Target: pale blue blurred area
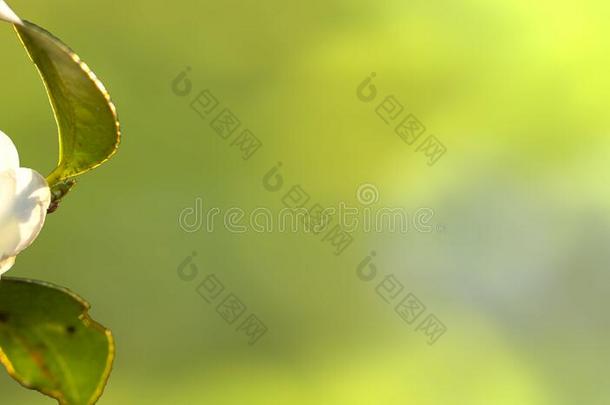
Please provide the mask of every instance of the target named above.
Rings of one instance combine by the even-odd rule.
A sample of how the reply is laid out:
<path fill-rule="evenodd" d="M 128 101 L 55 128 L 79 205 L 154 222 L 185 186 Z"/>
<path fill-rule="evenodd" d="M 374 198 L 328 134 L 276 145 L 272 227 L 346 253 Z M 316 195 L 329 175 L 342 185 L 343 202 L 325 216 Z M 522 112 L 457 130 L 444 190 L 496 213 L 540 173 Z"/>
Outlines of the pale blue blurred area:
<path fill-rule="evenodd" d="M 101 404 L 415 404 L 511 405 L 608 404 L 610 399 L 609 322 L 605 309 L 610 302 L 608 157 L 610 146 L 607 100 L 610 94 L 608 2 L 442 1 L 333 1 L 115 2 L 62 0 L 50 3 L 11 0 L 10 5 L 25 18 L 47 28 L 74 48 L 105 83 L 118 107 L 125 137 L 119 154 L 109 164 L 85 177 L 49 221 L 37 243 L 22 255 L 10 275 L 45 280 L 71 288 L 93 304 L 93 317 L 114 331 L 119 349 L 114 371 Z M 209 206 L 282 209 L 282 194 L 265 191 L 262 177 L 280 161 L 287 188 L 299 184 L 318 202 L 329 207 L 343 201 L 358 207 L 356 191 L 361 184 L 374 184 L 380 195 L 375 207 L 404 207 L 410 214 L 425 206 L 434 210 L 433 233 L 354 233 L 354 243 L 340 257 L 313 235 L 277 233 L 184 232 L 178 225 L 178 214 L 201 197 Z M 4 83 L 0 106 L 0 128 L 16 141 L 24 165 L 47 173 L 54 167 L 56 152 L 55 125 L 41 84 L 8 24 L 0 27 Z M 269 331 L 254 347 L 195 292 L 199 281 L 212 272 L 267 324 Z M 263 142 L 263 148 L 247 161 L 188 106 L 194 95 L 207 88 Z M 402 141 L 376 113 L 376 106 L 391 94 L 448 148 L 445 156 L 430 168 L 424 155 Z M 414 325 L 407 325 L 375 291 L 383 276 L 392 275 L 426 305 L 426 312 Z M 0 372 L 1 404 L 49 404 L 53 401 L 27 391 Z M 437 315 L 448 331 L 432 346 L 416 325 L 428 314 Z M 181 281 L 176 271 L 180 263 L 195 251 L 200 277 L 192 282 Z M 194 93 L 181 99 L 172 92 L 171 82 L 188 66 Z M 358 279 L 356 268 L 374 250 L 379 277 L 368 283 Z M 369 104 L 357 99 L 356 88 L 374 71 L 378 98 Z"/>

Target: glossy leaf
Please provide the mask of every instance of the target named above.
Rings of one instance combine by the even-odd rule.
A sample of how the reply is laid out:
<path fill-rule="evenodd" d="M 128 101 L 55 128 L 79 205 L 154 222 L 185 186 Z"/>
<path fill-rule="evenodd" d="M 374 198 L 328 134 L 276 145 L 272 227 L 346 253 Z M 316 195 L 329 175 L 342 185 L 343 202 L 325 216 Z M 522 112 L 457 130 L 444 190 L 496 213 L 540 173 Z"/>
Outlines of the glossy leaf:
<path fill-rule="evenodd" d="M 27 388 L 34 389 L 58 400 L 60 404 L 73 405 L 86 405 L 95 403 L 102 393 L 111 370 L 114 354 L 114 342 L 110 331 L 92 320 L 88 314 L 89 304 L 70 291 L 46 283 L 19 279 L 3 278 L 0 282 L 0 361 L 12 377 Z"/>
<path fill-rule="evenodd" d="M 51 187 L 65 180 L 82 174 L 98 166 L 109 159 L 116 152 L 120 139 L 120 129 L 115 108 L 106 89 L 89 68 L 75 53 L 62 42 L 44 29 L 24 20 L 23 25 L 14 25 L 17 32 L 30 57 L 37 67 L 46 87 L 58 126 L 60 142 L 60 156 L 58 166 L 47 179 Z"/>

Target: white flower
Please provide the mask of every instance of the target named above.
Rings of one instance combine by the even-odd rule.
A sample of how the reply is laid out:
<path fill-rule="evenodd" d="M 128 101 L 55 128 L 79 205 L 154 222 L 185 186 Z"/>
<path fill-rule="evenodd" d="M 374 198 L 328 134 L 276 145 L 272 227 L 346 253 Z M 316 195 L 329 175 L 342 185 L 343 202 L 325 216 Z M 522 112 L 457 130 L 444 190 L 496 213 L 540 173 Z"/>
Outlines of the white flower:
<path fill-rule="evenodd" d="M 16 148 L 9 137 L 0 131 L 0 275 L 9 270 L 13 265 L 18 254 L 32 244 L 42 229 L 51 200 L 51 195 L 49 187 L 44 177 L 32 170 L 19 167 L 19 158 Z"/>
<path fill-rule="evenodd" d="M 22 25 L 23 23 L 22 21 L 13 11 L 6 3 L 4 0 L 0 0 L 0 20 L 3 20 L 13 24 L 17 24 Z"/>

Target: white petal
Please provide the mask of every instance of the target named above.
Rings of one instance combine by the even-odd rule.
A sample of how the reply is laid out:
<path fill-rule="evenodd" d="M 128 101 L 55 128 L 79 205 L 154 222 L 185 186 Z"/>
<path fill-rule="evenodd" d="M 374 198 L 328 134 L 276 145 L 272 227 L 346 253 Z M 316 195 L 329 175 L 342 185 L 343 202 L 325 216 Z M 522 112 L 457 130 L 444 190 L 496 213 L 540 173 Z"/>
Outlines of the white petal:
<path fill-rule="evenodd" d="M 4 205 L 10 207 L 3 220 L 0 224 L 0 262 L 5 269 L 12 266 L 10 259 L 18 254 L 32 244 L 40 232 L 45 222 L 47 210 L 51 200 L 51 193 L 45 179 L 35 171 L 28 169 L 21 168 L 5 172 L 0 178 L 8 176 L 14 178 L 14 195 L 2 195 L 1 198 L 11 200 Z"/>
<path fill-rule="evenodd" d="M 4 223 L 8 220 L 15 200 L 14 196 L 16 195 L 16 175 L 14 170 L 8 170 L 4 172 L 0 171 L 0 230 Z"/>
<path fill-rule="evenodd" d="M 13 215 L 17 218 L 19 226 L 20 241 L 12 255 L 18 254 L 30 245 L 38 235 L 43 227 L 51 200 L 51 193 L 46 181 L 40 174 L 30 169 L 21 168 L 16 170 L 16 188 L 17 198 L 13 210 Z"/>
<path fill-rule="evenodd" d="M 17 169 L 19 166 L 19 158 L 17 150 L 13 142 L 7 135 L 0 131 L 0 172 L 10 169 Z M 1 5 L 2 0 L 0 0 Z"/>
<path fill-rule="evenodd" d="M 2 20 L 15 24 L 23 25 L 22 21 L 13 11 L 6 3 L 4 0 L 0 0 L 0 20 Z"/>
<path fill-rule="evenodd" d="M 16 257 L 10 257 L 6 259 L 1 261 L 0 262 L 0 275 L 1 275 L 11 269 L 15 262 Z"/>

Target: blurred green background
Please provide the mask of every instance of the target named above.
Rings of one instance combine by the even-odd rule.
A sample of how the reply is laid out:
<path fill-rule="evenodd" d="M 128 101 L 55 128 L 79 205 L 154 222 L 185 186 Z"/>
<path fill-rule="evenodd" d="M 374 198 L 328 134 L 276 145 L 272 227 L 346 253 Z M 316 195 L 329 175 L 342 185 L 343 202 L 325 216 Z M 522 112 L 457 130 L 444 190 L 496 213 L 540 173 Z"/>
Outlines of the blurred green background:
<path fill-rule="evenodd" d="M 606 110 L 610 93 L 610 3 L 603 1 L 431 1 L 313 0 L 308 2 L 262 1 L 77 1 L 29 2 L 10 1 L 17 14 L 46 28 L 72 46 L 105 83 L 119 110 L 124 137 L 120 152 L 108 165 L 86 176 L 52 216 L 34 246 L 21 255 L 10 276 L 40 279 L 69 287 L 92 303 L 92 316 L 114 331 L 119 348 L 114 371 L 100 404 L 384 404 L 545 405 L 610 403 L 610 323 L 606 308 L 610 305 L 608 168 L 610 117 Z M 282 209 L 281 195 L 264 190 L 261 178 L 281 160 L 286 187 L 300 183 L 316 202 L 330 207 L 343 200 L 357 207 L 356 189 L 367 182 L 379 190 L 378 207 L 433 208 L 435 229 L 432 233 L 354 233 L 354 243 L 340 257 L 314 236 L 301 233 L 233 233 L 219 227 L 213 232 L 184 232 L 177 223 L 180 212 L 202 197 L 205 206 Z M 1 24 L 2 80 L 0 128 L 16 141 L 24 165 L 48 174 L 57 156 L 56 128 L 41 81 L 9 25 Z M 356 267 L 373 249 L 380 274 L 393 274 L 447 326 L 447 332 L 432 346 L 415 325 L 407 326 L 375 291 L 382 277 L 368 284 L 357 279 Z M 263 142 L 263 148 L 247 161 L 188 106 L 190 99 L 207 88 Z M 393 95 L 447 146 L 448 153 L 433 167 L 376 115 L 375 108 L 386 95 Z M 268 326 L 268 332 L 254 347 L 195 292 L 199 282 L 212 272 Z M 23 388 L 0 372 L 1 404 L 50 404 L 54 401 Z M 357 99 L 356 88 L 373 71 L 379 99 L 369 105 Z M 172 80 L 188 66 L 194 94 L 181 98 L 172 93 Z M 200 275 L 187 283 L 177 276 L 177 267 L 194 251 Z"/>

